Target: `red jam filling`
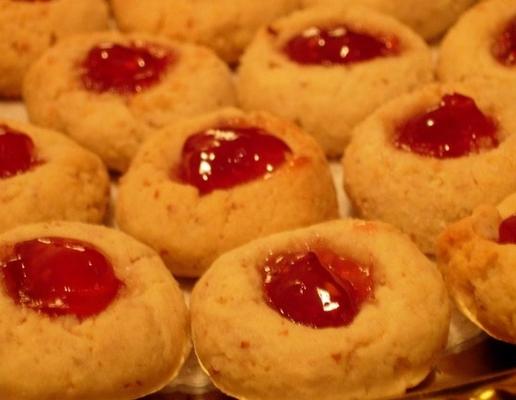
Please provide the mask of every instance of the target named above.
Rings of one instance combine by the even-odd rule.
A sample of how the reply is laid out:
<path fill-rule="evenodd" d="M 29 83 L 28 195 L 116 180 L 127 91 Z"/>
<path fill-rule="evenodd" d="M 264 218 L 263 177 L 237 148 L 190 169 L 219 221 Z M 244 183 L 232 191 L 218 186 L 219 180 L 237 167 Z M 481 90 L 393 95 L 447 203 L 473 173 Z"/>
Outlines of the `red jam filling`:
<path fill-rule="evenodd" d="M 492 53 L 495 58 L 502 64 L 508 66 L 512 66 L 516 64 L 516 18 L 513 18 L 503 31 L 495 40 L 492 47 Z"/>
<path fill-rule="evenodd" d="M 279 254 L 269 257 L 266 261 L 263 271 L 264 281 L 263 285 L 265 301 L 271 307 L 287 318 L 297 323 L 314 328 L 338 327 L 350 324 L 358 314 L 363 303 L 373 297 L 374 283 L 370 269 L 352 260 L 340 257 L 332 251 L 327 249 L 319 249 L 305 252 Z"/>
<path fill-rule="evenodd" d="M 111 264 L 102 253 L 90 244 L 76 240 L 52 237 L 36 239 L 17 243 L 8 259 L 0 263 L 7 292 L 16 303 L 51 316 L 68 315 L 74 315 L 81 319 L 98 314 L 110 305 L 122 285 L 115 275 Z"/>
<path fill-rule="evenodd" d="M 270 174 L 284 163 L 291 150 L 283 141 L 259 128 L 253 127 L 219 127 L 196 133 L 190 136 L 186 141 L 183 147 L 179 175 L 181 180 L 198 188 L 200 194 L 206 194 L 217 189 L 227 189 Z"/>
<path fill-rule="evenodd" d="M 293 61 L 300 64 L 309 65 L 319 65 L 348 64 L 366 61 L 376 58 L 397 55 L 400 51 L 400 44 L 398 38 L 394 36 L 374 36 L 364 33 L 351 30 L 344 26 L 340 25 L 332 28 L 311 27 L 305 30 L 300 34 L 290 39 L 283 48 L 284 53 Z"/>
<path fill-rule="evenodd" d="M 34 143 L 31 138 L 27 135 L 10 128 L 4 125 L 0 125 L 0 178 L 6 178 L 23 173 L 29 170 L 39 163 L 36 155 Z"/>
<path fill-rule="evenodd" d="M 497 127 L 495 122 L 478 108 L 473 99 L 460 94 L 455 93 L 443 96 L 439 105 L 430 111 L 414 117 L 397 128 L 397 136 L 395 140 L 396 147 L 400 149 L 413 152 L 417 154 L 441 159 L 462 157 L 472 153 L 476 153 L 497 147 L 499 143 L 497 137 Z"/>
<path fill-rule="evenodd" d="M 516 214 L 502 221 L 499 227 L 499 244 L 516 244 Z"/>
<path fill-rule="evenodd" d="M 111 43 L 107 43 L 92 48 L 82 63 L 82 73 L 81 77 L 84 87 L 88 90 L 100 93 L 111 91 L 123 94 L 132 94 L 140 92 L 158 83 L 168 67 L 176 59 L 172 53 L 162 48 L 155 46 L 145 46 L 134 44 L 128 46 Z"/>

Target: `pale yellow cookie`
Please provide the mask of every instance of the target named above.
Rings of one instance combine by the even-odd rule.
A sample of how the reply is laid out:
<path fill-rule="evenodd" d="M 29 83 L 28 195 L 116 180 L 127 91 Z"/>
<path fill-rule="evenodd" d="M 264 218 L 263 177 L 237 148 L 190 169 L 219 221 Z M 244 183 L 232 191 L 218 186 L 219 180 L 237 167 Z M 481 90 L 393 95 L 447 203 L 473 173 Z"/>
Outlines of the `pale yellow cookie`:
<path fill-rule="evenodd" d="M 54 0 L 46 1 L 0 0 L 0 97 L 20 97 L 23 77 L 31 64 L 46 50 L 60 40 L 76 33 L 103 30 L 108 28 L 108 8 L 105 0 Z"/>
<path fill-rule="evenodd" d="M 473 214 L 450 226 L 441 234 L 438 244 L 438 261 L 452 295 L 459 308 L 477 325 L 495 338 L 516 344 L 516 271 L 514 267 L 516 260 L 516 243 L 500 244 L 499 226 L 505 219 L 516 216 L 516 195 L 513 194 L 498 206 L 481 206 L 474 210 Z"/>
<path fill-rule="evenodd" d="M 219 255 L 252 239 L 280 231 L 312 224 L 337 217 L 338 213 L 335 192 L 328 165 L 321 150 L 310 136 L 285 121 L 264 113 L 244 113 L 238 110 L 228 109 L 204 116 L 177 122 L 169 126 L 144 144 L 125 176 L 121 179 L 116 207 L 116 220 L 120 228 L 157 250 L 169 268 L 175 275 L 192 277 L 200 276 Z M 219 189 L 203 194 L 193 185 L 184 183 L 177 172 L 182 161 L 182 150 L 185 142 L 192 134 L 223 126 L 237 127 L 246 126 L 260 128 L 284 142 L 291 150 L 282 164 L 271 173 L 225 189 Z"/>
<path fill-rule="evenodd" d="M 329 156 L 339 156 L 349 141 L 353 127 L 387 100 L 410 90 L 432 79 L 432 65 L 430 51 L 423 40 L 406 27 L 392 18 L 364 8 L 320 8 L 303 10 L 284 18 L 261 30 L 243 56 L 238 75 L 238 93 L 240 104 L 244 109 L 270 111 L 295 122 L 315 137 Z M 399 53 L 344 65 L 337 64 L 325 65 L 304 65 L 291 60 L 283 50 L 289 40 L 312 27 L 332 27 L 336 25 L 345 25 L 361 33 L 390 37 L 394 35 L 399 43 Z"/>
<path fill-rule="evenodd" d="M 358 213 L 365 218 L 383 220 L 398 227 L 412 238 L 425 253 L 434 253 L 436 236 L 450 223 L 468 215 L 480 204 L 496 204 L 516 189 L 516 160 L 514 156 L 516 149 L 516 122 L 512 110 L 515 99 L 510 93 L 483 80 L 463 85 L 431 85 L 392 101 L 379 109 L 355 129 L 352 141 L 343 159 L 344 173 L 344 186 Z M 496 122 L 499 145 L 492 149 L 455 158 L 442 159 L 421 155 L 395 147 L 395 130 L 406 121 L 437 106 L 445 94 L 462 94 L 472 98 L 482 113 Z"/>
<path fill-rule="evenodd" d="M 103 227 L 76 223 L 55 222 L 20 227 L 0 235 L 0 309 L 2 316 L 0 323 L 0 356 L 7 361 L 0 364 L 0 397 L 4 400 L 96 399 L 111 400 L 127 400 L 139 398 L 160 389 L 175 377 L 190 349 L 187 311 L 181 290 L 156 253 L 123 233 Z M 58 238 L 74 242 L 72 250 L 94 249 L 105 257 L 119 283 L 115 296 L 104 309 L 84 318 L 78 318 L 75 314 L 53 315 L 17 302 L 6 285 L 9 270 L 12 266 L 11 255 L 20 252 L 19 247 L 37 239 L 39 248 L 49 241 Z M 54 251 L 47 251 L 46 255 L 58 260 Z M 56 302 L 56 307 L 67 302 L 64 297 L 62 303 Z M 71 262 L 69 268 L 80 268 Z M 26 265 L 30 276 L 30 261 Z M 45 265 L 43 271 L 53 271 Z M 39 258 L 36 262 L 46 264 Z M 69 293 L 73 295 L 73 286 Z"/>
<path fill-rule="evenodd" d="M 33 144 L 32 166 L 27 170 L 5 175 L 1 172 L 0 185 L 0 232 L 25 224 L 55 220 L 68 220 L 95 223 L 101 223 L 105 217 L 109 196 L 109 178 L 105 167 L 96 155 L 82 148 L 61 134 L 24 123 L 9 121 L 0 121 L 0 136 L 10 131 L 26 135 Z M 0 158 L 6 157 L 9 150 L 8 146 L 0 151 Z M 4 165 L 4 159 L 0 159 L 0 164 Z"/>
<path fill-rule="evenodd" d="M 44 54 L 30 70 L 24 83 L 24 95 L 30 119 L 35 123 L 62 131 L 100 156 L 111 170 L 125 171 L 142 141 L 157 130 L 180 117 L 191 116 L 235 104 L 232 78 L 227 66 L 208 49 L 192 45 L 172 42 L 162 38 L 138 34 L 126 36 L 109 32 L 78 36 L 61 42 Z M 102 91 L 87 89 L 83 81 L 85 60 L 91 49 L 100 46 L 106 47 L 112 45 L 132 46 L 149 50 L 161 57 L 168 57 L 169 62 L 156 80 L 148 86 L 138 89 L 136 93 L 111 90 Z"/>
<path fill-rule="evenodd" d="M 445 345 L 449 327 L 449 305 L 447 292 L 437 267 L 426 258 L 407 237 L 386 224 L 353 220 L 341 220 L 275 235 L 252 242 L 220 257 L 194 287 L 191 304 L 192 334 L 195 350 L 203 367 L 218 388 L 236 398 L 252 400 L 367 399 L 399 395 L 425 378 Z M 321 244 L 338 255 L 369 266 L 374 281 L 373 298 L 364 302 L 354 320 L 349 325 L 320 328 L 299 324 L 283 316 L 267 302 L 264 287 L 264 267 L 267 259 L 277 254 L 316 250 Z M 332 297 L 325 298 L 325 287 L 319 287 L 318 292 L 327 313 L 335 308 Z M 295 282 L 303 288 L 306 282 Z"/>

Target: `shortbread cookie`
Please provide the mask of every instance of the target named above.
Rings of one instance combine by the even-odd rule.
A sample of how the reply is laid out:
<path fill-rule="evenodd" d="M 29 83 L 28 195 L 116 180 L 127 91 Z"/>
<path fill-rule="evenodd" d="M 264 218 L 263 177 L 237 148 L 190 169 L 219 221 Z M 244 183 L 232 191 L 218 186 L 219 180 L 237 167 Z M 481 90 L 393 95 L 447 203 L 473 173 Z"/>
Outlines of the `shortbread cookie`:
<path fill-rule="evenodd" d="M 127 173 L 121 180 L 116 207 L 116 220 L 120 228 L 157 250 L 175 275 L 192 277 L 200 276 L 219 255 L 252 239 L 272 233 L 312 224 L 338 217 L 336 197 L 328 166 L 323 153 L 311 137 L 292 125 L 265 113 L 246 114 L 237 110 L 225 110 L 172 124 L 144 144 Z"/>
<path fill-rule="evenodd" d="M 412 0 L 302 0 L 305 6 L 320 5 L 329 5 L 333 6 L 340 5 L 352 6 L 359 5 L 364 5 L 393 16 L 409 26 L 427 40 L 435 39 L 442 35 L 459 17 L 463 12 L 476 2 L 476 0 L 420 0 L 416 3 Z"/>
<path fill-rule="evenodd" d="M 144 2 L 140 0 L 111 0 L 115 17 L 121 30 L 130 32 L 137 31 L 144 31 L 182 40 L 194 42 L 207 46 L 215 50 L 221 58 L 231 63 L 237 62 L 242 52 L 260 27 L 297 8 L 299 0 L 199 0 L 195 1 L 187 0 L 148 0 Z"/>
<path fill-rule="evenodd" d="M 24 87 L 24 97 L 31 120 L 38 124 L 55 128 L 66 133 L 78 142 L 100 155 L 109 168 L 118 171 L 124 171 L 143 140 L 163 126 L 180 118 L 214 110 L 222 106 L 234 104 L 234 92 L 232 78 L 227 66 L 208 49 L 186 44 L 182 44 L 155 37 L 140 35 L 123 36 L 117 33 L 100 33 L 80 36 L 61 42 L 47 52 L 29 71 Z"/>
<path fill-rule="evenodd" d="M 446 342 L 449 324 L 449 307 L 446 289 L 436 266 L 425 257 L 408 238 L 386 224 L 353 220 L 340 220 L 300 230 L 282 233 L 252 242 L 220 257 L 195 286 L 191 302 L 192 335 L 196 352 L 202 365 L 217 387 L 234 397 L 251 400 L 366 399 L 398 395 L 422 381 L 428 374 Z"/>
<path fill-rule="evenodd" d="M 160 389 L 176 375 L 190 349 L 187 311 L 181 290 L 155 252 L 122 233 L 105 227 L 75 223 L 54 222 L 20 227 L 0 235 L 0 309 L 2 316 L 0 323 L 0 358 L 10 361 L 0 363 L 0 397 L 5 400 L 76 399 L 135 399 Z"/>
<path fill-rule="evenodd" d="M 106 211 L 109 193 L 109 180 L 106 168 L 96 155 L 80 147 L 67 138 L 55 132 L 18 122 L 0 120 L 0 232 L 23 224 L 56 220 L 72 220 L 95 223 L 102 222 Z"/>
<path fill-rule="evenodd" d="M 238 92 L 241 105 L 246 109 L 257 109 L 268 110 L 296 122 L 315 137 L 329 156 L 339 156 L 350 139 L 352 128 L 376 108 L 387 100 L 414 88 L 432 78 L 432 65 L 430 51 L 422 39 L 394 19 L 363 8 L 355 7 L 346 9 L 323 8 L 300 11 L 276 22 L 259 33 L 243 57 L 238 78 Z"/>
<path fill-rule="evenodd" d="M 368 219 L 379 219 L 394 224 L 412 237 L 423 251 L 430 254 L 434 252 L 436 236 L 450 223 L 468 215 L 480 204 L 496 204 L 516 189 L 516 176 L 513 172 L 516 167 L 516 122 L 512 109 L 515 99 L 511 94 L 483 81 L 468 85 L 431 85 L 411 94 L 396 99 L 381 108 L 357 128 L 343 161 L 345 172 L 345 189 L 360 215 Z"/>
<path fill-rule="evenodd" d="M 20 97 L 23 78 L 29 66 L 47 49 L 62 39 L 76 33 L 102 30 L 108 27 L 108 9 L 105 0 L 51 0 L 45 1 L 15 0 L 0 0 L 0 97 Z"/>
<path fill-rule="evenodd" d="M 448 227 L 440 237 L 438 251 L 439 264 L 452 294 L 460 309 L 475 323 L 495 338 L 516 344 L 516 271 L 514 267 L 516 263 L 516 193 L 497 207 L 491 206 L 483 206 L 476 209 L 472 215 Z"/>
<path fill-rule="evenodd" d="M 499 80 L 507 87 L 513 87 L 516 83 L 516 0 L 491 0 L 481 2 L 462 17 L 458 23 L 450 31 L 442 43 L 438 68 L 438 73 L 441 80 L 450 81 L 467 80 L 473 77 L 478 77 Z"/>

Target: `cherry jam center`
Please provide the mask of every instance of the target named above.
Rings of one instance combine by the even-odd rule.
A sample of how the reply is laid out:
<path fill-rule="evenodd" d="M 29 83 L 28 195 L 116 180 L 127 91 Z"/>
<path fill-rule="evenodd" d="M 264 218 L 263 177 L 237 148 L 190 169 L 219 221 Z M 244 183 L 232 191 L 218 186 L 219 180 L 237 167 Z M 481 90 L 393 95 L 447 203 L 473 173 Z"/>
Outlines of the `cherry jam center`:
<path fill-rule="evenodd" d="M 6 178 L 29 171 L 32 168 L 39 163 L 36 155 L 34 143 L 28 135 L 10 128 L 4 125 L 0 125 L 0 178 Z"/>
<path fill-rule="evenodd" d="M 345 26 L 340 25 L 332 28 L 311 27 L 305 30 L 300 34 L 290 39 L 283 48 L 283 52 L 293 61 L 300 64 L 309 65 L 319 65 L 348 64 L 366 61 L 371 59 L 396 55 L 400 52 L 400 44 L 398 38 L 394 36 L 375 36 L 365 33 L 354 31 Z"/>
<path fill-rule="evenodd" d="M 510 22 L 500 34 L 496 37 L 492 46 L 492 53 L 495 58 L 502 64 L 508 66 L 512 66 L 516 64 L 516 18 L 513 18 Z"/>
<path fill-rule="evenodd" d="M 516 244 L 516 215 L 513 215 L 503 221 L 502 222 L 499 227 L 499 244 Z"/>
<path fill-rule="evenodd" d="M 162 48 L 155 46 L 143 46 L 135 44 L 127 45 L 107 43 L 92 48 L 83 61 L 81 78 L 84 86 L 87 90 L 100 93 L 111 91 L 123 94 L 132 94 L 140 92 L 158 83 L 161 79 L 168 67 L 175 59 L 172 53 Z"/>
<path fill-rule="evenodd" d="M 183 147 L 179 173 L 180 178 L 183 182 L 197 187 L 201 194 L 206 194 L 218 189 L 227 189 L 254 180 L 271 173 L 283 164 L 291 150 L 283 141 L 259 128 L 253 127 L 220 127 L 196 133 L 190 136 L 186 141 Z"/>
<path fill-rule="evenodd" d="M 430 111 L 414 117 L 397 128 L 397 136 L 395 140 L 395 146 L 400 149 L 422 155 L 441 159 L 462 157 L 472 153 L 476 153 L 497 147 L 499 143 L 497 136 L 497 127 L 495 122 L 478 108 L 473 99 L 460 94 L 444 95 L 439 105 Z"/>
<path fill-rule="evenodd" d="M 52 237 L 36 239 L 17 243 L 8 259 L 0 263 L 0 268 L 3 273 L 5 286 L 9 295 L 16 303 L 51 316 L 74 315 L 81 319 L 98 314 L 106 308 L 114 299 L 122 285 L 115 275 L 111 264 L 102 253 L 90 244 L 70 239 Z"/>
<path fill-rule="evenodd" d="M 263 271 L 263 287 L 265 300 L 269 306 L 291 321 L 314 328 L 338 327 L 348 325 L 352 322 L 359 312 L 362 304 L 373 297 L 374 285 L 370 269 L 352 260 L 341 258 L 332 251 L 327 249 L 319 249 L 300 253 L 290 253 L 274 255 L 267 259 Z"/>

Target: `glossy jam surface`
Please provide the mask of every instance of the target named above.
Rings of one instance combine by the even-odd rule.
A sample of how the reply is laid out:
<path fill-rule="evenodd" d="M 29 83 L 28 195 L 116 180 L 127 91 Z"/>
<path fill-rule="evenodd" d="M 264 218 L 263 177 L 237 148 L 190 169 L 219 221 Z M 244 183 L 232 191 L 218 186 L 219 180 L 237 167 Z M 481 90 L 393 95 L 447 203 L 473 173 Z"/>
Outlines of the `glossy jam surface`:
<path fill-rule="evenodd" d="M 74 315 L 81 319 L 101 313 L 112 302 L 122 285 L 115 275 L 111 264 L 102 253 L 90 244 L 70 239 L 52 237 L 36 239 L 17 243 L 8 258 L 0 263 L 6 289 L 8 293 L 15 302 L 22 305 L 51 316 Z"/>
<path fill-rule="evenodd" d="M 176 58 L 171 52 L 157 46 L 132 44 L 127 46 L 113 43 L 105 43 L 91 49 L 82 63 L 82 72 L 81 77 L 84 87 L 88 90 L 100 93 L 111 91 L 123 94 L 132 94 L 140 92 L 158 83 L 170 65 Z"/>
<path fill-rule="evenodd" d="M 425 113 L 415 116 L 397 128 L 395 144 L 398 148 L 421 155 L 440 159 L 460 157 L 498 147 L 497 128 L 496 123 L 478 108 L 473 99 L 460 94 L 455 93 L 444 96 L 437 107 Z"/>
<path fill-rule="evenodd" d="M 297 253 L 276 254 L 268 258 L 263 269 L 263 289 L 266 303 L 285 317 L 297 323 L 314 328 L 338 327 L 350 324 L 359 312 L 362 304 L 373 297 L 374 285 L 370 268 L 359 264 L 354 261 L 340 257 L 332 251 L 327 249 L 319 249 Z"/>
<path fill-rule="evenodd" d="M 516 215 L 513 215 L 503 221 L 502 222 L 499 227 L 499 244 L 516 244 Z"/>
<path fill-rule="evenodd" d="M 0 178 L 6 178 L 23 173 L 31 169 L 40 163 L 37 157 L 34 144 L 31 138 L 27 135 L 4 125 L 0 125 Z"/>
<path fill-rule="evenodd" d="M 197 187 L 201 194 L 206 194 L 218 189 L 227 189 L 254 180 L 272 173 L 286 161 L 287 156 L 292 150 L 280 139 L 259 128 L 251 127 L 219 127 L 196 133 L 190 136 L 183 145 L 179 176 L 183 182 Z"/>
<path fill-rule="evenodd" d="M 495 58 L 502 64 L 508 66 L 512 66 L 516 64 L 516 18 L 513 18 L 510 22 L 501 33 L 496 37 L 492 46 L 492 53 Z"/>
<path fill-rule="evenodd" d="M 305 30 L 300 34 L 290 39 L 283 48 L 284 53 L 293 61 L 299 64 L 310 65 L 319 65 L 348 64 L 366 61 L 376 58 L 397 55 L 400 51 L 400 47 L 399 40 L 393 36 L 388 36 L 378 37 L 365 33 L 356 32 L 344 26 L 337 26 L 332 28 L 312 27 Z"/>

